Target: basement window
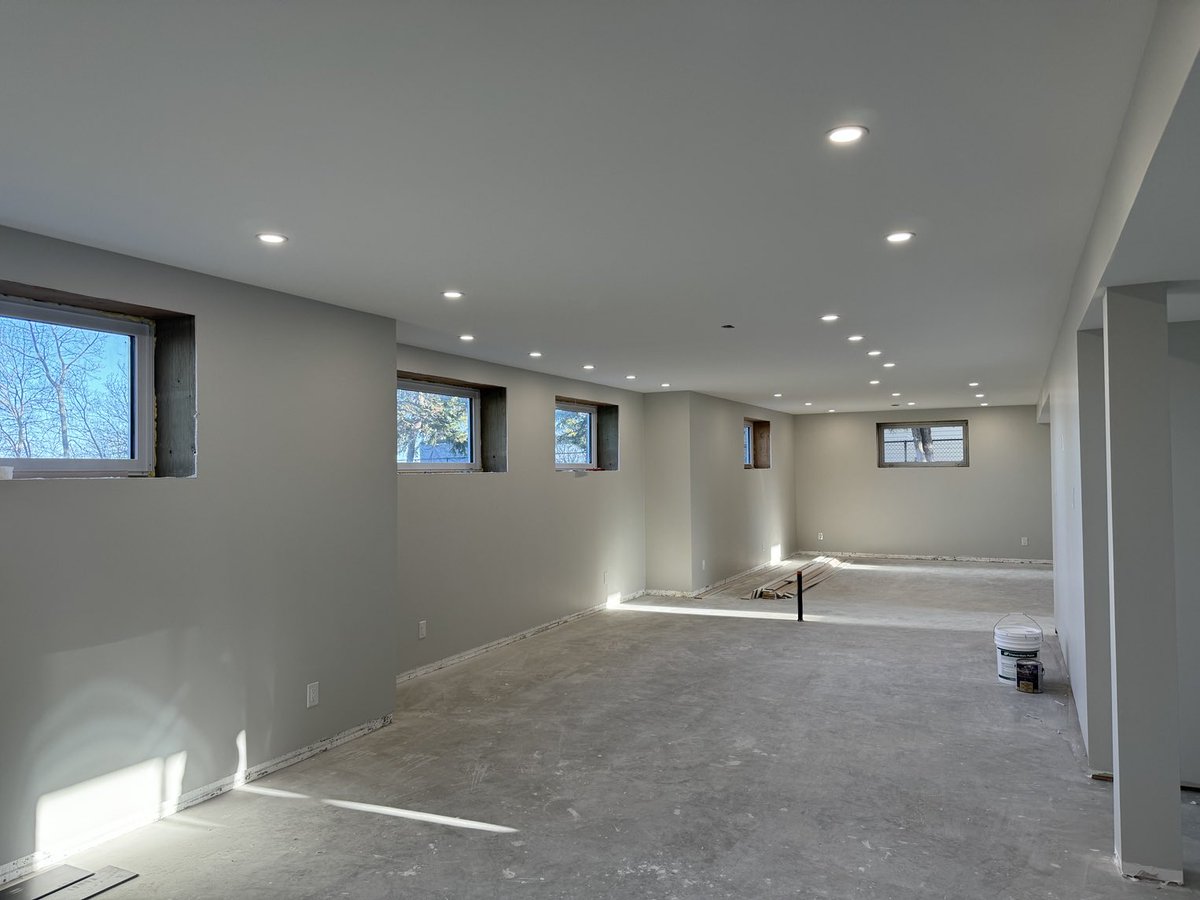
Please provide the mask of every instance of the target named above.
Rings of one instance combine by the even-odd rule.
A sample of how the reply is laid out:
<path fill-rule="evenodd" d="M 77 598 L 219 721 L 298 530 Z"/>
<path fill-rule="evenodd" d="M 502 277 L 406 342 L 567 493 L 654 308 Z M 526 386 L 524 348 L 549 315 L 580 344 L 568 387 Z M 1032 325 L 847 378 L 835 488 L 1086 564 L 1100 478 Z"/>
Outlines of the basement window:
<path fill-rule="evenodd" d="M 615 405 L 594 403 L 570 398 L 558 397 L 555 402 L 554 415 L 554 457 L 556 470 L 616 470 L 618 466 L 618 418 L 619 408 Z"/>
<path fill-rule="evenodd" d="M 761 420 L 745 419 L 743 423 L 743 455 L 744 469 L 765 469 L 771 467 L 770 440 L 770 421 Z"/>
<path fill-rule="evenodd" d="M 968 423 L 964 420 L 950 421 L 885 423 L 877 423 L 878 466 L 891 468 L 906 467 L 965 467 L 969 465 Z"/>
<path fill-rule="evenodd" d="M 397 470 L 423 472 L 446 471 L 506 471 L 506 390 L 501 387 L 474 384 L 407 373 L 397 373 L 396 404 Z"/>
<path fill-rule="evenodd" d="M 154 458 L 154 329 L 151 321 L 0 294 L 0 465 L 12 466 L 16 477 L 106 475 L 146 475 L 152 470 Z"/>

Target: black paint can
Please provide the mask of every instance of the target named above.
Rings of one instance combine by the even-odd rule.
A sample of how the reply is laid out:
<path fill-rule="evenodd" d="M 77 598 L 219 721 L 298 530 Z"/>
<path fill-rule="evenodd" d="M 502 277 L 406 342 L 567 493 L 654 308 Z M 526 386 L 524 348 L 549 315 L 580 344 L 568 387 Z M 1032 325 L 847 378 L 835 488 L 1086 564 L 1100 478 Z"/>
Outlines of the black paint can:
<path fill-rule="evenodd" d="M 1043 665 L 1037 658 L 1019 660 L 1015 663 L 1016 685 L 1018 691 L 1026 693 L 1042 693 Z"/>

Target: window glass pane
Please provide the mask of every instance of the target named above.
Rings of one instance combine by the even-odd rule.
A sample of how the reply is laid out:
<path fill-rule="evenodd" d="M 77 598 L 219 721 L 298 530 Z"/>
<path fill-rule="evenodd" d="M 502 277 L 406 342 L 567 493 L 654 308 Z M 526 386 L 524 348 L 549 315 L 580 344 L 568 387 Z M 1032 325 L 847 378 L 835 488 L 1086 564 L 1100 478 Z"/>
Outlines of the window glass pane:
<path fill-rule="evenodd" d="M 132 424 L 134 410 L 132 368 L 134 336 L 0 315 L 0 457 L 40 459 L 133 459 Z"/>
<path fill-rule="evenodd" d="M 883 433 L 883 463 L 961 463 L 964 459 L 964 429 L 962 425 L 931 425 L 884 426 Z"/>
<path fill-rule="evenodd" d="M 744 448 L 744 465 L 752 465 L 751 441 L 752 427 L 750 424 L 745 424 L 743 428 Z"/>
<path fill-rule="evenodd" d="M 433 463 L 470 465 L 473 459 L 473 449 L 471 445 L 471 397 L 428 391 L 398 389 L 396 396 L 397 426 L 397 464 Z"/>
<path fill-rule="evenodd" d="M 591 465 L 591 445 L 592 414 L 588 411 L 556 408 L 555 413 L 555 465 Z"/>

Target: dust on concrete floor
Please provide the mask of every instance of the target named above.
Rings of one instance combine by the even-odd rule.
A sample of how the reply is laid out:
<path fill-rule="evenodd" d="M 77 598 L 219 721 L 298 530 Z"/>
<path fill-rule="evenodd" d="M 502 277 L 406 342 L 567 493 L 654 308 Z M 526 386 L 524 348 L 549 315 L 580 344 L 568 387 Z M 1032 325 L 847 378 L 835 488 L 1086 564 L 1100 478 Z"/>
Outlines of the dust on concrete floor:
<path fill-rule="evenodd" d="M 1042 567 L 862 560 L 813 591 L 814 614 L 829 618 L 809 623 L 614 609 L 574 622 L 400 686 L 395 724 L 71 860 L 91 868 L 110 863 L 142 873 L 138 880 L 111 893 L 113 898 L 257 898 L 776 898 L 1094 898 L 1196 896 L 1197 887 L 1159 889 L 1119 878 L 1112 861 L 1111 786 L 1087 778 L 1058 653 L 1050 642 L 1047 694 L 1026 696 L 996 682 L 989 624 L 1002 613 L 1025 608 L 1044 619 L 1049 613 L 1050 571 Z M 436 824 L 316 802 L 327 798 L 457 817 L 517 829 L 509 834 Z M 1200 807 L 1184 794 L 1185 858 L 1189 881 L 1200 884 Z"/>

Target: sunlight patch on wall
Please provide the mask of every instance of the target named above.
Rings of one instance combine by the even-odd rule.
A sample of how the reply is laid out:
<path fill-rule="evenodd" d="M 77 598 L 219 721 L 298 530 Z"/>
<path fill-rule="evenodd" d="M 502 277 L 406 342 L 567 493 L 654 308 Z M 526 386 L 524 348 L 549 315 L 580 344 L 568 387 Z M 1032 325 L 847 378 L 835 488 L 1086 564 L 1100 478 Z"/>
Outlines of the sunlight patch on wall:
<path fill-rule="evenodd" d="M 187 756 L 186 750 L 163 758 L 156 758 L 43 795 L 37 802 L 35 826 L 35 849 L 39 859 L 52 859 L 81 850 L 157 820 L 175 811 L 180 797 Z"/>

